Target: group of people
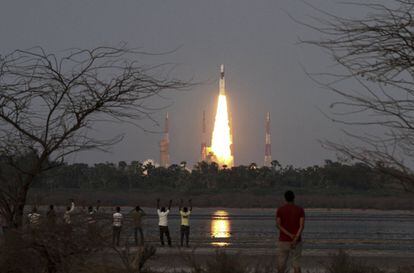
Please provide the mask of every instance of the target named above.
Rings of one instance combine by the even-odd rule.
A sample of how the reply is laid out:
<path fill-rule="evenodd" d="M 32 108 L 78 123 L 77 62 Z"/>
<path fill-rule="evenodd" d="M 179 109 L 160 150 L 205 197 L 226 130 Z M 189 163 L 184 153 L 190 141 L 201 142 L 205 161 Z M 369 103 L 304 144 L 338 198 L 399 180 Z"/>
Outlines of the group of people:
<path fill-rule="evenodd" d="M 132 220 L 134 233 L 135 245 L 144 245 L 144 238 L 143 227 L 142 223 L 143 217 L 147 214 L 139 207 L 141 206 L 136 206 L 130 213 Z M 120 242 L 121 231 L 124 224 L 124 217 L 121 212 L 121 208 L 119 206 L 115 208 L 115 212 L 112 216 L 112 241 L 113 245 L 119 246 Z M 140 239 L 138 241 L 138 232 Z"/>
<path fill-rule="evenodd" d="M 170 200 L 167 208 L 163 206 L 160 208 L 160 199 L 157 199 L 157 210 L 160 239 L 161 245 L 165 246 L 164 236 L 166 236 L 168 245 L 172 246 L 168 223 L 168 216 L 171 210 L 172 200 Z M 132 220 L 134 237 L 136 245 L 144 245 L 143 217 L 147 214 L 137 205 L 129 214 Z M 190 229 L 189 218 L 192 211 L 192 202 L 190 198 L 189 203 L 189 207 L 183 207 L 183 200 L 180 201 L 179 210 L 181 221 L 180 233 L 181 235 L 181 246 L 184 246 L 184 240 L 186 246 L 189 247 L 189 239 Z M 121 209 L 118 205 L 112 215 L 112 244 L 119 247 L 122 228 L 124 225 L 124 216 L 121 212 Z M 96 216 L 100 208 L 100 201 L 98 201 L 98 205 L 94 208 L 93 206 L 89 206 L 86 215 L 86 221 L 89 227 L 94 227 L 97 220 Z M 27 216 L 27 222 L 31 228 L 37 228 L 41 221 L 41 216 L 38 211 L 37 207 L 33 207 L 31 212 Z M 71 228 L 72 223 L 72 215 L 75 210 L 75 204 L 73 200 L 71 200 L 71 205 L 67 207 L 63 215 L 62 222 Z M 46 220 L 49 226 L 53 226 L 58 220 L 57 214 L 53 205 L 50 205 L 48 210 L 46 213 Z"/>
<path fill-rule="evenodd" d="M 30 227 L 38 227 L 41 221 L 41 216 L 36 206 L 34 206 L 31 211 L 27 216 L 27 221 Z M 48 210 L 46 213 L 46 219 L 47 223 L 51 225 L 56 224 L 57 220 L 57 214 L 55 210 L 54 205 L 50 205 Z M 75 205 L 73 201 L 72 199 L 70 207 L 69 205 L 63 215 L 63 219 L 64 223 L 69 224 L 71 224 L 71 215 L 74 211 L 75 209 Z"/>
<path fill-rule="evenodd" d="M 36 206 L 34 206 L 31 211 L 27 216 L 27 221 L 30 227 L 38 227 L 41 221 L 41 216 Z M 52 226 L 57 223 L 58 219 L 57 218 L 57 213 L 54 207 L 54 205 L 50 205 L 47 212 L 46 213 L 46 219 L 48 226 Z M 67 207 L 63 215 L 63 222 L 66 224 L 70 224 L 72 223 L 71 218 L 72 213 L 75 211 L 75 204 L 73 200 L 71 200 L 71 205 Z M 89 215 L 93 214 L 91 213 L 96 213 L 99 208 L 99 204 L 94 210 L 92 207 L 89 207 Z"/>
<path fill-rule="evenodd" d="M 294 204 L 295 196 L 292 191 L 287 191 L 284 195 L 286 203 L 277 209 L 276 218 L 276 225 L 279 230 L 279 239 L 277 253 L 278 272 L 285 272 L 288 260 L 291 260 L 295 273 L 301 273 L 300 262 L 302 254 L 302 234 L 304 227 L 305 216 L 304 209 Z M 172 200 L 169 201 L 168 207 L 160 206 L 160 199 L 157 199 L 157 210 L 160 241 L 161 245 L 165 246 L 164 236 L 166 236 L 168 245 L 172 246 L 168 223 L 168 217 L 171 210 Z M 180 241 L 182 247 L 184 244 L 189 247 L 189 242 L 190 228 L 189 219 L 192 212 L 192 202 L 190 198 L 188 207 L 183 206 L 182 199 L 179 206 L 179 211 L 181 219 L 180 234 L 181 236 Z M 130 212 L 133 224 L 134 236 L 136 245 L 144 245 L 144 234 L 142 224 L 142 220 L 146 213 L 137 205 L 134 210 Z M 114 245 L 119 246 L 121 233 L 124 222 L 124 218 L 120 207 L 116 207 L 112 216 L 113 240 Z M 31 226 L 35 226 L 39 225 L 41 217 L 35 206 L 32 211 L 28 215 L 28 221 Z M 67 207 L 63 217 L 64 223 L 69 225 L 72 223 L 71 216 L 75 209 L 75 204 L 72 199 L 71 205 Z M 95 209 L 91 205 L 88 209 L 88 223 L 92 224 L 96 222 L 95 216 L 99 209 L 99 202 Z M 57 215 L 52 204 L 46 214 L 47 221 L 52 224 L 56 222 Z"/>
<path fill-rule="evenodd" d="M 157 199 L 157 214 L 159 219 L 158 221 L 160 240 L 161 245 L 165 246 L 164 235 L 167 240 L 168 246 L 172 246 L 171 238 L 169 230 L 168 219 L 171 210 L 172 200 L 169 200 L 168 207 L 160 206 L 160 199 Z M 180 234 L 181 236 L 180 240 L 181 246 L 184 246 L 184 240 L 187 247 L 189 246 L 189 241 L 190 229 L 189 218 L 191 214 L 192 210 L 192 201 L 190 198 L 189 203 L 189 207 L 183 207 L 183 200 L 180 201 L 179 210 L 180 215 L 181 219 Z M 139 243 L 141 246 L 144 242 L 144 235 L 142 225 L 142 218 L 146 215 L 144 211 L 138 206 L 131 213 L 133 223 L 135 243 L 138 245 L 138 233 L 140 238 Z M 120 237 L 124 218 L 122 213 L 120 207 L 116 207 L 116 212 L 112 215 L 113 221 L 113 245 L 119 246 Z"/>
<path fill-rule="evenodd" d="M 168 208 L 160 207 L 160 199 L 157 199 L 157 212 L 159 219 L 159 223 L 160 241 L 162 246 L 165 246 L 164 239 L 164 234 L 165 234 L 169 246 L 171 246 L 171 239 L 168 226 L 168 216 L 170 212 L 171 208 L 172 200 L 169 201 Z M 192 201 L 190 198 L 189 203 L 189 207 L 183 207 L 183 200 L 180 201 L 179 210 L 180 215 L 181 219 L 180 232 L 180 243 L 182 247 L 184 244 L 184 238 L 187 248 L 189 245 L 189 237 L 190 231 L 189 218 L 191 214 L 192 210 Z"/>

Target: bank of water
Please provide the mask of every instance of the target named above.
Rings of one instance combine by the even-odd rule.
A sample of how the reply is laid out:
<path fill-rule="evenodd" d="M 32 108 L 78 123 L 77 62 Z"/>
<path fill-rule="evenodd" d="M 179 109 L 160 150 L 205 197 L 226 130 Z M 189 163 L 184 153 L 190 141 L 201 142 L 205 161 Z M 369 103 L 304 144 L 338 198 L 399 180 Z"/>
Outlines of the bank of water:
<path fill-rule="evenodd" d="M 310 209 L 306 211 L 306 221 L 304 233 L 304 250 L 309 253 L 322 253 L 340 249 L 351 251 L 355 253 L 368 253 L 380 255 L 392 255 L 397 256 L 401 254 L 414 255 L 414 212 L 410 211 L 343 210 Z M 191 245 L 203 248 L 218 248 L 260 250 L 272 249 L 276 247 L 278 232 L 275 226 L 275 209 L 244 209 L 194 208 L 191 218 Z M 144 225 L 146 241 L 155 245 L 159 243 L 158 222 L 155 208 L 144 208 L 147 214 Z M 180 220 L 177 209 L 172 209 L 169 219 L 170 232 L 175 246 L 179 243 Z M 124 240 L 133 240 L 132 231 L 126 226 L 123 231 Z M 133 208 L 123 208 L 124 213 Z"/>

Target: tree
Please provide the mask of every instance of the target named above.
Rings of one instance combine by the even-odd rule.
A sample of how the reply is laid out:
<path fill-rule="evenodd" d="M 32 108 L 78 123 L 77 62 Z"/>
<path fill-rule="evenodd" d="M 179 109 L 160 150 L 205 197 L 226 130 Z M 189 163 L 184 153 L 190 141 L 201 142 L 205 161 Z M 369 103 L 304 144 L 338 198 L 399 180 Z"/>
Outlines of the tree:
<path fill-rule="evenodd" d="M 366 11 L 366 15 L 359 19 L 341 17 L 313 7 L 318 12 L 322 14 L 317 21 L 306 25 L 322 34 L 322 39 L 304 42 L 326 49 L 340 67 L 340 71 L 311 75 L 313 79 L 325 88 L 339 95 L 342 99 L 332 104 L 333 113 L 329 115 L 333 121 L 352 126 L 358 125 L 364 128 L 363 132 L 350 129 L 345 129 L 345 134 L 352 139 L 352 144 L 341 144 L 330 141 L 323 142 L 325 146 L 339 152 L 348 159 L 364 162 L 379 171 L 393 176 L 399 180 L 404 189 L 410 191 L 414 190 L 414 175 L 411 163 L 414 158 L 414 47 L 414 2 L 406 0 L 393 0 L 382 3 L 370 1 L 349 3 L 362 11 Z"/>
<path fill-rule="evenodd" d="M 140 65 L 137 60 L 140 53 L 127 48 L 98 47 L 90 50 L 74 49 L 59 55 L 48 53 L 43 48 L 35 48 L 28 50 L 17 50 L 0 58 L 0 153 L 2 161 L 0 180 L 0 209 L 12 226 L 20 226 L 22 222 L 21 218 L 27 195 L 37 176 L 51 168 L 48 162 L 62 162 L 66 156 L 75 152 L 93 149 L 103 149 L 121 140 L 122 135 L 105 138 L 91 136 L 90 131 L 95 128 L 99 121 L 129 122 L 139 127 L 138 120 L 151 117 L 152 111 L 146 101 L 164 91 L 186 88 L 188 83 L 162 76 L 160 67 L 148 67 Z M 18 160 L 30 154 L 30 161 L 20 165 Z M 6 169 L 13 170 L 13 175 L 6 175 Z"/>

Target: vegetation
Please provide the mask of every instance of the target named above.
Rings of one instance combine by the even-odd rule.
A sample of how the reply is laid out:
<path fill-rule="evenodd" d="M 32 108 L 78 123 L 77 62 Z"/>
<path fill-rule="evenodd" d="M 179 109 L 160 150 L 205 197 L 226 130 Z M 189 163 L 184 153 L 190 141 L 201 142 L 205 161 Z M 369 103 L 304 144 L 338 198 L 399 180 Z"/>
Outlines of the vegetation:
<path fill-rule="evenodd" d="M 323 49 L 333 59 L 335 69 L 322 73 L 316 73 L 311 77 L 323 88 L 329 90 L 339 98 L 330 105 L 331 111 L 329 115 L 333 121 L 344 126 L 347 142 L 339 143 L 332 141 L 325 142 L 326 147 L 333 149 L 349 160 L 357 160 L 395 177 L 407 191 L 414 192 L 414 174 L 412 162 L 414 155 L 414 118 L 414 73 L 412 59 L 414 55 L 414 30 L 413 26 L 414 10 L 414 2 L 407 0 L 398 0 L 380 1 L 368 0 L 341 3 L 359 11 L 359 15 L 345 17 L 339 14 L 330 13 L 315 6 L 313 7 L 317 14 L 311 17 L 313 21 L 304 24 L 314 31 L 312 35 L 318 39 L 304 41 Z"/>
<path fill-rule="evenodd" d="M 35 187 L 39 189 L 57 190 L 62 189 L 97 190 L 128 190 L 139 189 L 151 191 L 176 190 L 180 192 L 232 192 L 245 190 L 257 193 L 288 188 L 296 188 L 303 192 L 366 192 L 381 191 L 387 184 L 389 189 L 396 186 L 392 177 L 380 173 L 367 165 L 360 163 L 349 165 L 327 160 L 323 166 L 315 166 L 304 168 L 295 168 L 291 165 L 282 166 L 275 160 L 272 167 L 258 167 L 253 163 L 248 166 L 241 165 L 231 168 L 219 169 L 216 163 L 209 164 L 205 162 L 197 163 L 191 172 L 183 164 L 179 166 L 174 164 L 167 168 L 154 166 L 150 163 L 145 166 L 135 160 L 129 164 L 123 161 L 117 164 L 109 163 L 101 163 L 90 166 L 80 163 L 70 164 L 64 164 L 46 173 L 36 181 Z"/>
<path fill-rule="evenodd" d="M 274 265 L 268 264 L 260 264 L 254 265 L 246 263 L 245 259 L 239 255 L 229 255 L 222 251 L 218 251 L 204 264 L 196 263 L 194 259 L 190 259 L 190 273 L 226 273 L 230 272 L 245 273 L 275 273 L 277 272 Z M 320 269 L 316 271 L 310 271 L 317 273 L 414 273 L 414 267 L 402 267 L 392 270 L 384 270 L 377 267 L 377 266 L 358 261 L 350 256 L 345 251 L 339 251 L 329 257 L 325 258 L 325 262 L 322 264 Z"/>
<path fill-rule="evenodd" d="M 80 163 L 59 165 L 37 177 L 28 197 L 29 204 L 67 204 L 69 197 L 75 198 L 80 206 L 88 206 L 98 198 L 104 205 L 129 205 L 138 203 L 143 206 L 154 206 L 154 202 L 157 198 L 178 200 L 192 195 L 196 200 L 197 206 L 209 207 L 213 206 L 234 207 L 274 207 L 283 202 L 281 193 L 291 188 L 299 195 L 298 202 L 305 207 L 334 208 L 414 209 L 410 195 L 402 191 L 400 185 L 392 176 L 379 172 L 374 168 L 360 163 L 350 164 L 328 161 L 322 166 L 315 166 L 304 168 L 295 168 L 291 166 L 282 166 L 275 160 L 272 167 L 258 167 L 253 163 L 247 166 L 238 166 L 219 170 L 217 164 L 197 163 L 191 172 L 186 166 L 185 162 L 179 165 L 172 165 L 168 168 L 154 166 L 150 163 L 144 166 L 138 161 L 127 163 L 122 161 L 117 164 L 109 163 L 101 163 L 91 166 Z"/>
<path fill-rule="evenodd" d="M 154 247 L 146 246 L 133 249 L 128 246 L 117 248 L 105 243 L 105 232 L 101 229 L 95 230 L 92 237 L 81 223 L 77 223 L 69 236 L 62 233 L 51 233 L 50 229 L 43 227 L 38 227 L 35 231 L 31 229 L 17 233 L 9 234 L 6 241 L 0 243 L 0 272 L 15 273 L 73 273 L 77 272 L 94 273 L 150 273 L 165 272 L 165 268 L 160 271 L 155 268 L 157 264 L 168 257 L 159 258 Z M 255 262 L 239 254 L 229 254 L 224 251 L 217 250 L 204 261 L 200 261 L 194 251 L 189 254 L 181 253 L 182 265 L 186 270 L 169 267 L 169 272 L 184 273 L 226 273 L 230 272 L 239 273 L 276 273 L 276 267 L 273 261 L 271 264 Z M 414 266 L 407 266 L 390 269 L 383 269 L 371 264 L 355 259 L 343 251 L 338 251 L 329 257 L 325 257 L 319 268 L 311 272 L 320 273 L 414 273 Z"/>
<path fill-rule="evenodd" d="M 137 57 L 141 53 L 122 46 L 118 48 L 106 47 L 99 47 L 91 49 L 74 49 L 56 54 L 50 53 L 39 47 L 26 50 L 16 50 L 8 54 L 0 56 L 0 153 L 1 157 L 0 182 L 0 212 L 12 227 L 21 227 L 23 211 L 29 190 L 40 175 L 55 165 L 49 162 L 62 162 L 67 155 L 80 151 L 94 149 L 104 149 L 122 139 L 122 135 L 108 136 L 91 136 L 90 131 L 95 129 L 100 121 L 128 122 L 139 126 L 138 121 L 150 117 L 152 110 L 147 100 L 165 91 L 185 88 L 188 84 L 163 75 L 160 66 L 154 67 L 144 66 L 138 62 Z"/>
<path fill-rule="evenodd" d="M 86 215 L 72 215 L 70 224 L 59 221 L 41 221 L 35 224 L 30 222 L 22 228 L 8 230 L 0 239 L 0 272 L 15 273 L 62 273 L 119 272 L 132 273 L 151 272 L 146 270 L 146 262 L 155 255 L 155 247 L 147 245 L 131 251 L 128 245 L 118 248 L 111 244 L 111 234 L 110 225 L 106 219 L 96 214 L 93 219 L 97 220 L 92 223 Z"/>

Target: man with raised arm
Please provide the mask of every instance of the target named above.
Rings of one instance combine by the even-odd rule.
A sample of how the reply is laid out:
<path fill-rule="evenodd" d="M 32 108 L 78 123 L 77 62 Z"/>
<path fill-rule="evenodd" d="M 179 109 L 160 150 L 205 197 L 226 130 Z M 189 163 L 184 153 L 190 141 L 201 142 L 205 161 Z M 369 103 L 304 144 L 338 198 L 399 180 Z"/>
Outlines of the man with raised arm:
<path fill-rule="evenodd" d="M 301 266 L 300 264 L 302 252 L 302 240 L 301 236 L 304 228 L 304 222 L 305 216 L 304 209 L 294 204 L 295 194 L 291 191 L 286 191 L 284 195 L 286 202 L 286 204 L 277 209 L 276 218 L 276 223 L 279 230 L 279 237 L 277 255 L 278 273 L 285 273 L 287 266 L 287 261 L 291 258 L 293 268 L 295 273 L 301 273 Z"/>
<path fill-rule="evenodd" d="M 184 207 L 182 207 L 183 203 L 183 201 L 181 198 L 179 209 L 180 214 L 181 218 L 181 223 L 180 232 L 181 236 L 180 240 L 181 242 L 181 246 L 183 246 L 184 236 L 186 240 L 186 245 L 188 248 L 189 244 L 189 235 L 190 233 L 189 218 L 192 211 L 192 201 L 190 198 L 189 203 L 190 208 Z"/>
<path fill-rule="evenodd" d="M 171 240 L 168 225 L 168 215 L 169 215 L 172 203 L 172 200 L 169 201 L 168 209 L 167 210 L 164 206 L 160 208 L 160 200 L 158 197 L 157 202 L 157 213 L 159 217 L 159 225 L 160 237 L 161 245 L 164 246 L 164 234 L 166 235 L 169 247 L 170 245 L 171 247 Z"/>

